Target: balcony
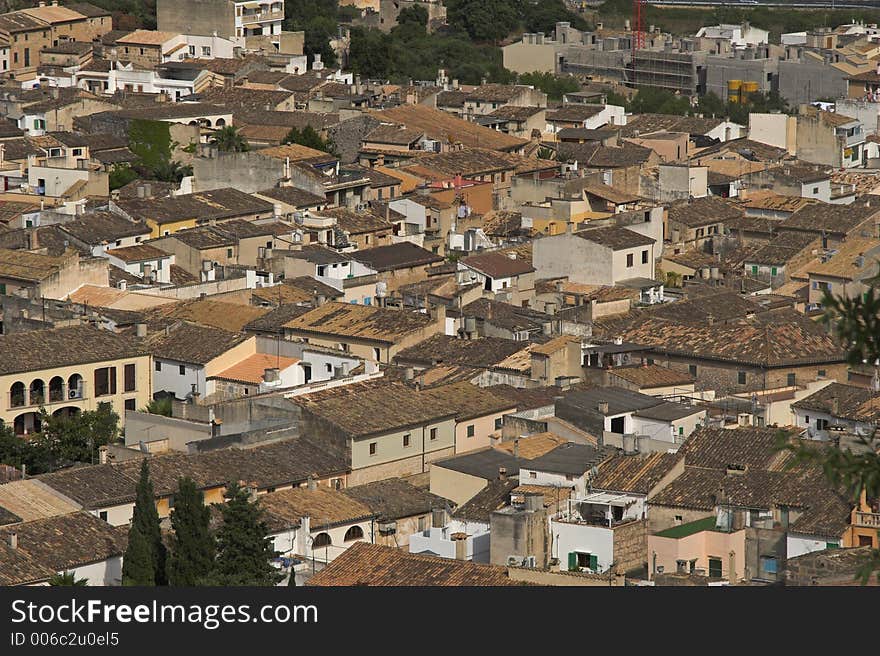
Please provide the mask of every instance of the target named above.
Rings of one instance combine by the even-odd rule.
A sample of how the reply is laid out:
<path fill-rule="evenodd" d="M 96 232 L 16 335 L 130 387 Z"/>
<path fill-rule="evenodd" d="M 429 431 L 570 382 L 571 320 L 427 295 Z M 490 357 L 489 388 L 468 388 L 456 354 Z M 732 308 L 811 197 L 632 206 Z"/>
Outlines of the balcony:
<path fill-rule="evenodd" d="M 44 390 L 20 390 L 12 391 L 7 394 L 7 408 L 12 409 L 30 409 L 42 406 L 46 407 L 54 405 L 83 401 L 87 397 L 84 383 L 72 388 L 66 385 L 48 388 L 48 396 Z"/>
<path fill-rule="evenodd" d="M 856 511 L 853 514 L 853 520 L 852 522 L 854 526 L 880 529 L 880 513 L 876 513 Z"/>
<path fill-rule="evenodd" d="M 249 14 L 242 14 L 240 17 L 242 25 L 249 25 L 268 22 L 273 22 L 283 20 L 284 16 L 283 10 L 279 11 L 274 11 L 260 12 Z"/>

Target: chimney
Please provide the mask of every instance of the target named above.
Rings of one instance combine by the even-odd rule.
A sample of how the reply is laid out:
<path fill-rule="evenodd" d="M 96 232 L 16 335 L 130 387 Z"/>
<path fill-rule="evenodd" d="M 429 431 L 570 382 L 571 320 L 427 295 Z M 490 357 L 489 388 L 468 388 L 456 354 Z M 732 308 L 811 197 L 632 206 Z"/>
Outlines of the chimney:
<path fill-rule="evenodd" d="M 139 338 L 145 338 L 147 335 L 147 326 L 144 322 L 135 324 L 136 336 Z"/>
<path fill-rule="evenodd" d="M 405 379 L 408 381 L 412 381 L 414 377 L 414 369 L 411 367 L 407 367 L 405 370 Z"/>
<path fill-rule="evenodd" d="M 714 317 L 712 314 L 708 314 L 706 318 L 706 322 L 708 326 L 712 326 L 714 323 Z"/>
<path fill-rule="evenodd" d="M 732 549 L 729 553 L 728 577 L 730 585 L 736 585 L 737 579 L 735 553 Z"/>
<path fill-rule="evenodd" d="M 432 509 L 432 528 L 443 528 L 446 524 L 446 510 L 442 508 Z"/>
<path fill-rule="evenodd" d="M 839 414 L 839 399 L 836 395 L 830 399 L 830 409 L 829 411 L 832 416 L 837 417 Z"/>
<path fill-rule="evenodd" d="M 16 532 L 11 532 L 9 535 L 9 544 L 10 548 L 14 550 L 18 548 L 18 537 Z"/>
<path fill-rule="evenodd" d="M 597 407 L 598 412 L 604 416 L 608 414 L 609 410 L 609 403 L 606 401 L 600 401 Z"/>
<path fill-rule="evenodd" d="M 450 536 L 455 545 L 455 560 L 467 560 L 467 534 L 462 532 L 457 532 Z"/>
<path fill-rule="evenodd" d="M 314 476 L 310 474 L 307 480 L 307 489 L 310 491 L 315 491 L 317 488 L 317 484 L 316 480 Z"/>
<path fill-rule="evenodd" d="M 513 456 L 516 458 L 520 457 L 519 456 L 519 438 L 515 439 L 514 438 L 513 451 Z"/>
<path fill-rule="evenodd" d="M 214 438 L 220 436 L 220 424 L 222 423 L 217 420 L 212 418 L 210 424 L 211 422 L 211 437 Z"/>
<path fill-rule="evenodd" d="M 265 368 L 264 371 L 263 378 L 264 382 L 269 383 L 273 383 L 279 381 L 280 376 L 280 372 L 279 368 Z"/>
<path fill-rule="evenodd" d="M 107 464 L 108 460 L 108 455 L 109 449 L 107 445 L 102 445 L 99 449 L 99 464 Z"/>
<path fill-rule="evenodd" d="M 507 480 L 507 471 L 505 467 L 499 467 L 498 474 L 498 480 L 503 481 Z"/>

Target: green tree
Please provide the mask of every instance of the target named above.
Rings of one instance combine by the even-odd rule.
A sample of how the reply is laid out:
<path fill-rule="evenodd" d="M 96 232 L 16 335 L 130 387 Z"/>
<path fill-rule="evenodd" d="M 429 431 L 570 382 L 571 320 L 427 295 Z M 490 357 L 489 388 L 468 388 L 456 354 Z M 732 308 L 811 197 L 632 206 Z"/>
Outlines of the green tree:
<path fill-rule="evenodd" d="M 150 544 L 137 527 L 133 525 L 129 531 L 128 544 L 123 557 L 122 584 L 128 586 L 156 586 L 156 574 Z"/>
<path fill-rule="evenodd" d="M 328 66 L 336 65 L 336 54 L 330 46 L 330 40 L 338 33 L 338 24 L 343 17 L 343 13 L 349 11 L 348 7 L 340 9 L 337 0 L 285 0 L 285 18 L 282 29 L 289 31 L 304 31 L 304 41 L 303 50 L 310 64 L 314 61 L 316 55 L 320 55 L 321 60 Z"/>
<path fill-rule="evenodd" d="M 680 115 L 686 115 L 691 111 L 690 102 L 687 97 L 677 95 L 670 91 L 649 87 L 641 87 L 628 105 L 628 110 L 636 114 L 647 113 L 654 113 Z"/>
<path fill-rule="evenodd" d="M 846 348 L 848 362 L 852 365 L 868 365 L 880 366 L 880 297 L 872 286 L 864 294 L 850 298 L 835 296 L 826 289 L 822 303 L 824 310 L 822 321 L 827 325 Z M 830 482 L 846 492 L 854 504 L 858 502 L 863 492 L 870 499 L 880 498 L 880 455 L 877 437 L 863 437 L 861 447 L 856 451 L 834 447 L 820 448 L 804 443 L 785 444 L 781 441 L 781 447 L 793 451 L 796 457 L 795 462 L 811 462 L 820 465 Z M 867 583 L 874 574 L 880 583 L 880 549 L 873 549 L 858 572 L 863 583 Z"/>
<path fill-rule="evenodd" d="M 84 462 L 89 463 L 96 462 L 100 447 L 117 441 L 119 434 L 119 415 L 114 412 L 110 403 L 101 402 L 95 411 L 86 411 L 70 416 L 53 416 L 41 408 L 41 434 L 36 438 L 38 442 L 42 442 L 42 447 L 49 449 L 54 463 Z"/>
<path fill-rule="evenodd" d="M 227 125 L 214 132 L 211 143 L 216 146 L 220 151 L 227 152 L 247 152 L 250 148 L 247 139 L 241 135 L 235 126 Z"/>
<path fill-rule="evenodd" d="M 65 572 L 61 573 L 57 573 L 49 579 L 49 586 L 74 586 L 81 587 L 88 586 L 88 579 L 84 578 L 76 579 L 74 572 Z"/>
<path fill-rule="evenodd" d="M 398 24 L 413 23 L 426 27 L 428 23 L 428 11 L 423 5 L 413 5 L 412 6 L 403 8 L 399 13 L 397 18 Z"/>
<path fill-rule="evenodd" d="M 551 73 L 545 72 L 534 72 L 519 75 L 518 82 L 521 84 L 533 86 L 547 94 L 549 99 L 560 100 L 564 94 L 579 91 L 581 86 L 577 79 L 571 76 L 557 76 Z"/>
<path fill-rule="evenodd" d="M 148 462 L 144 459 L 141 466 L 140 476 L 136 492 L 136 500 L 133 515 L 130 536 L 131 541 L 131 532 L 139 533 L 146 541 L 152 566 L 153 579 L 158 586 L 167 584 L 166 569 L 166 549 L 162 540 L 159 516 L 156 508 L 154 487 L 151 480 Z"/>
<path fill-rule="evenodd" d="M 294 143 L 325 152 L 331 152 L 333 148 L 332 144 L 328 141 L 324 140 L 309 124 L 301 130 L 295 127 L 290 130 L 281 143 L 288 144 Z"/>
<path fill-rule="evenodd" d="M 525 3 L 520 0 L 448 0 L 447 5 L 447 19 L 451 25 L 464 29 L 473 40 L 484 42 L 496 42 L 505 38 L 519 27 Z"/>
<path fill-rule="evenodd" d="M 138 173 L 128 164 L 114 164 L 109 171 L 109 188 L 111 191 L 122 187 L 138 178 Z"/>
<path fill-rule="evenodd" d="M 168 584 L 176 586 L 195 586 L 207 576 L 213 568 L 216 551 L 216 544 L 210 529 L 210 509 L 204 505 L 204 496 L 191 478 L 181 478 L 178 483 L 178 490 L 175 496 L 175 504 L 171 514 L 171 522 L 173 529 L 170 554 L 168 560 Z"/>
<path fill-rule="evenodd" d="M 272 565 L 270 561 L 277 555 L 273 548 L 271 539 L 267 537 L 268 529 L 262 518 L 262 510 L 257 503 L 251 501 L 247 490 L 232 481 L 228 486 L 225 496 L 228 502 L 220 508 L 222 516 L 222 523 L 217 532 L 217 558 L 214 570 L 207 580 L 213 585 L 236 586 L 254 585 L 269 586 L 277 584 L 283 577 Z"/>
<path fill-rule="evenodd" d="M 172 414 L 172 402 L 171 397 L 165 397 L 151 400 L 142 410 L 142 412 L 170 417 Z"/>

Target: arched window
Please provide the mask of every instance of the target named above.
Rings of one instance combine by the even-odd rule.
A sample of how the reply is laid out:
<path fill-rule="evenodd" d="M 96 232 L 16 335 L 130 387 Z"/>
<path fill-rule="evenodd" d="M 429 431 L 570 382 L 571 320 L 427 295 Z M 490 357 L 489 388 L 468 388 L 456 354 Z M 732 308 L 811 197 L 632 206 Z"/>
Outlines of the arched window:
<path fill-rule="evenodd" d="M 21 407 L 26 404 L 25 385 L 21 381 L 13 383 L 10 389 L 10 407 Z"/>
<path fill-rule="evenodd" d="M 45 382 L 41 379 L 36 379 L 31 382 L 29 390 L 30 405 L 39 405 L 45 403 Z"/>
<path fill-rule="evenodd" d="M 64 379 L 58 375 L 49 380 L 49 402 L 56 402 L 64 400 Z"/>
<path fill-rule="evenodd" d="M 360 539 L 364 537 L 363 529 L 359 526 L 351 526 L 346 532 L 344 536 L 344 541 L 348 542 Z"/>
<path fill-rule="evenodd" d="M 327 533 L 320 533 L 313 539 L 312 548 L 315 549 L 331 546 L 332 542 L 330 535 Z"/>
<path fill-rule="evenodd" d="M 83 377 L 79 374 L 72 374 L 68 379 L 68 398 L 71 399 L 83 398 L 84 392 Z"/>
<path fill-rule="evenodd" d="M 218 118 L 215 124 L 217 128 L 224 127 L 226 124 L 225 119 L 221 118 Z"/>

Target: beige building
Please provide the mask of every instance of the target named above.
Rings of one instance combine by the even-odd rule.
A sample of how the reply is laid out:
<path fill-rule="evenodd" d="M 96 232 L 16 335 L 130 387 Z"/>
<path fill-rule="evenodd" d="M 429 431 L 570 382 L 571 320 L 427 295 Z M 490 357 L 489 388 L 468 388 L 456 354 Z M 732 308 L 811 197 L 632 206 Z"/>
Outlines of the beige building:
<path fill-rule="evenodd" d="M 33 331 L 0 336 L 0 389 L 4 390 L 0 403 L 0 418 L 20 435 L 39 431 L 41 408 L 51 414 L 65 416 L 96 409 L 100 403 L 109 402 L 123 423 L 125 411 L 144 407 L 152 399 L 150 355 L 140 340 L 85 325 L 65 328 Z"/>
<path fill-rule="evenodd" d="M 93 258 L 81 259 L 78 252 L 70 250 L 63 255 L 56 257 L 21 251 L 0 249 L 0 295 L 24 295 L 36 298 L 64 299 L 70 294 L 84 285 L 94 285 L 107 288 L 109 282 L 109 265 L 106 260 Z"/>
<path fill-rule="evenodd" d="M 309 344 L 338 350 L 375 362 L 389 363 L 398 352 L 444 330 L 445 320 L 445 308 L 441 306 L 435 310 L 433 316 L 415 312 L 364 305 L 329 302 L 283 325 L 286 339 L 300 339 Z"/>
<path fill-rule="evenodd" d="M 348 450 L 351 460 L 349 483 L 355 485 L 394 477 L 426 472 L 434 460 L 453 455 L 455 448 L 455 409 L 436 397 L 401 384 L 377 381 L 353 384 L 297 397 L 291 399 L 303 408 L 302 427 L 305 432 L 320 435 L 336 446 Z"/>

